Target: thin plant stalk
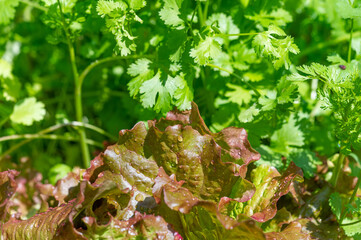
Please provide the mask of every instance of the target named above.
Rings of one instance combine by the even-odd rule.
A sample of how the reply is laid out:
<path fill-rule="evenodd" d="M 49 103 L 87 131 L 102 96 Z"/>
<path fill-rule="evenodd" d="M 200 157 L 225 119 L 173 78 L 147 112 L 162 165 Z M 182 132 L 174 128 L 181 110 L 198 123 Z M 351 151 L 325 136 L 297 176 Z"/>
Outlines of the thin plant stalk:
<path fill-rule="evenodd" d="M 72 122 L 54 125 L 35 134 L 33 135 L 44 135 L 48 133 L 52 132 L 56 130 L 67 126 L 76 127 L 82 127 L 90 129 L 108 137 L 114 140 L 115 142 L 116 138 L 114 136 L 99 128 L 90 124 L 83 123 L 81 122 L 72 121 Z M 22 146 L 37 138 L 29 138 L 24 140 L 13 146 L 2 154 L 0 156 L 0 161 L 2 160 L 8 155 Z M 14 136 L 6 136 L 0 138 L 0 142 L 11 140 Z M 87 139 L 86 138 L 87 143 L 93 145 L 91 140 Z"/>
<path fill-rule="evenodd" d="M 358 175 L 358 180 L 351 196 L 348 202 L 348 204 L 351 204 L 353 202 L 356 195 L 358 189 L 359 189 L 361 182 L 361 171 L 359 177 Z M 339 223 L 341 225 L 347 213 L 348 212 L 344 209 L 343 208 Z"/>
<path fill-rule="evenodd" d="M 353 33 L 354 19 L 351 19 L 351 25 L 350 36 L 349 40 L 348 55 L 348 63 L 351 62 L 351 57 L 352 43 Z"/>
<path fill-rule="evenodd" d="M 59 7 L 62 20 L 63 24 L 64 31 L 66 36 L 70 57 L 75 86 L 75 103 L 76 119 L 79 123 L 83 121 L 82 99 L 81 96 L 82 86 L 82 82 L 80 82 L 77 68 L 76 63 L 74 47 L 71 41 L 69 30 L 66 23 L 62 9 L 62 8 L 61 4 L 59 0 L 57 0 L 58 2 Z M 86 140 L 86 133 L 84 129 L 79 127 L 78 131 L 80 139 L 80 144 L 83 160 L 83 166 L 87 168 L 89 167 L 90 163 L 90 158 L 89 149 Z"/>
<path fill-rule="evenodd" d="M 345 155 L 341 153 L 340 153 L 336 163 L 336 165 L 333 171 L 331 181 L 330 181 L 333 186 L 336 187 L 338 180 L 341 169 L 345 158 Z"/>

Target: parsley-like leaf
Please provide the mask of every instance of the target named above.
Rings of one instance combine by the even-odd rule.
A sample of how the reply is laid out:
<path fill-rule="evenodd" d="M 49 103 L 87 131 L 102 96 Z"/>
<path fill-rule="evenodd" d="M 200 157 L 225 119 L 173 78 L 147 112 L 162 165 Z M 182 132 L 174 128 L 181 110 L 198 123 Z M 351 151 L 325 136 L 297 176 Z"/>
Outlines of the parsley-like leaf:
<path fill-rule="evenodd" d="M 252 96 L 250 93 L 250 91 L 245 89 L 240 86 L 229 83 L 227 83 L 226 86 L 234 91 L 227 91 L 225 94 L 229 101 L 237 104 L 241 106 L 243 104 L 248 104 L 250 101 L 252 97 Z"/>
<path fill-rule="evenodd" d="M 43 119 L 45 115 L 46 111 L 45 112 L 44 104 L 41 102 L 35 101 L 37 100 L 33 97 L 29 97 L 31 98 L 27 98 L 23 101 L 15 105 L 13 112 L 10 117 L 11 121 L 15 123 L 17 123 L 25 125 L 32 125 L 34 121 L 39 121 Z"/>
<path fill-rule="evenodd" d="M 278 26 L 285 26 L 287 23 L 292 22 L 292 17 L 289 12 L 281 8 L 279 8 L 269 13 L 268 12 L 262 11 L 258 14 L 254 14 L 253 16 L 248 15 L 244 16 L 249 19 L 260 23 L 263 27 L 267 27 L 272 24 Z"/>
<path fill-rule="evenodd" d="M 284 124 L 283 124 L 282 128 L 274 132 L 274 133 L 271 138 L 271 146 L 276 150 L 281 153 L 283 153 L 287 154 L 291 152 L 291 146 L 295 146 L 300 147 L 304 145 L 304 139 L 303 132 L 296 125 L 296 121 L 294 117 L 295 116 L 291 116 L 288 121 Z"/>
<path fill-rule="evenodd" d="M 190 56 L 194 58 L 196 62 L 200 64 L 201 65 L 203 65 L 207 64 L 210 59 L 213 59 L 218 57 L 222 52 L 220 44 L 212 37 L 207 36 L 205 39 L 200 41 L 198 45 L 194 48 L 192 48 L 190 52 Z"/>
<path fill-rule="evenodd" d="M 0 0 L 0 24 L 7 24 L 11 21 L 10 20 L 14 18 L 15 14 L 15 6 L 16 8 L 20 0 Z"/>
<path fill-rule="evenodd" d="M 183 0 L 164 0 L 164 5 L 162 9 L 161 9 L 159 13 L 160 17 L 164 22 L 167 25 L 180 29 L 184 28 L 184 24 L 183 20 L 179 17 L 180 13 L 179 9 L 181 6 Z"/>
<path fill-rule="evenodd" d="M 278 69 L 284 65 L 286 69 L 289 69 L 291 62 L 289 58 L 289 53 L 298 54 L 299 50 L 297 46 L 294 42 L 292 37 L 286 35 L 283 30 L 274 25 L 270 25 L 267 31 L 260 33 L 255 37 L 253 41 L 253 45 L 258 53 L 258 54 L 262 55 L 271 59 L 273 63 L 275 68 Z"/>

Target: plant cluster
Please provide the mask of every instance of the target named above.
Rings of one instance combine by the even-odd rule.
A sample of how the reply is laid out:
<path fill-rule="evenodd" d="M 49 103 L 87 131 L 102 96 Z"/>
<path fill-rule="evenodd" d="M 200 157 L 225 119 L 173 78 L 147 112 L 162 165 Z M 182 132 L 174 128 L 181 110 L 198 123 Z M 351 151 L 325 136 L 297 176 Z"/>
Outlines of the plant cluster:
<path fill-rule="evenodd" d="M 359 187 L 361 183 L 361 63 L 361 2 L 357 0 L 264 0 L 217 1 L 203 0 L 32 0 L 0 0 L 0 189 L 0 209 L 2 237 L 8 239 L 229 239 L 361 239 L 361 204 Z"/>

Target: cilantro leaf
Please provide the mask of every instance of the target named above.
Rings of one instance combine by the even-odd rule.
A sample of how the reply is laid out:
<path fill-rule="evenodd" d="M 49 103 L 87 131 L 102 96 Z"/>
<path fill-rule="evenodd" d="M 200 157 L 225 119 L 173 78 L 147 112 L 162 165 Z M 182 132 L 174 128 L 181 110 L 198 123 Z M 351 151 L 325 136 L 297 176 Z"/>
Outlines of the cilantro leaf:
<path fill-rule="evenodd" d="M 281 8 L 279 8 L 269 13 L 268 12 L 262 11 L 258 14 L 254 14 L 253 16 L 248 15 L 244 16 L 249 19 L 260 23 L 263 27 L 267 27 L 272 24 L 278 26 L 285 26 L 287 23 L 292 22 L 292 17 L 289 12 Z"/>
<path fill-rule="evenodd" d="M 239 121 L 242 122 L 246 123 L 247 122 L 251 122 L 254 118 L 256 116 L 260 113 L 260 111 L 257 107 L 255 103 L 254 105 L 253 105 L 247 109 L 240 112 L 240 114 L 238 116 Z"/>
<path fill-rule="evenodd" d="M 218 28 L 221 32 L 223 34 L 239 34 L 240 32 L 239 28 L 235 25 L 231 16 L 227 16 L 226 14 L 222 13 L 214 13 L 207 19 L 206 24 L 210 26 L 214 24 L 216 24 Z M 221 44 L 223 44 L 224 40 L 223 38 L 217 36 L 216 40 Z M 228 39 L 233 40 L 237 39 L 239 37 L 237 36 L 227 36 Z"/>
<path fill-rule="evenodd" d="M 250 101 L 252 97 L 252 96 L 249 90 L 247 90 L 238 85 L 230 84 L 232 83 L 227 83 L 226 86 L 235 91 L 227 91 L 225 94 L 226 97 L 228 97 L 228 101 L 235 103 L 241 106 L 243 104 L 248 104 Z"/>
<path fill-rule="evenodd" d="M 271 137 L 271 146 L 276 150 L 281 153 L 283 153 L 287 154 L 291 152 L 291 146 L 295 146 L 300 147 L 304 145 L 304 139 L 303 132 L 296 125 L 296 121 L 294 115 L 292 115 L 287 122 L 283 125 L 281 129 L 275 131 Z"/>
<path fill-rule="evenodd" d="M 181 6 L 183 0 L 164 0 L 164 5 L 162 9 L 161 9 L 159 13 L 160 17 L 164 22 L 167 25 L 180 29 L 184 28 L 184 24 L 183 20 L 179 17 L 180 13 L 179 9 Z"/>
<path fill-rule="evenodd" d="M 263 145 L 261 145 L 255 149 L 259 152 L 261 156 L 260 160 L 256 161 L 255 164 L 255 165 L 259 166 L 264 164 L 270 166 L 272 166 L 276 168 L 280 171 L 284 166 L 283 162 L 282 161 L 282 155 L 278 153 L 273 151 L 269 146 Z"/>
<path fill-rule="evenodd" d="M 138 10 L 146 6 L 146 1 L 144 0 L 127 0 L 129 7 L 135 10 Z"/>
<path fill-rule="evenodd" d="M 62 9 L 64 13 L 68 13 L 72 11 L 72 9 L 75 5 L 77 1 L 78 0 L 60 0 L 60 3 L 62 7 Z M 49 6 L 48 7 L 54 4 L 58 4 L 57 0 L 42 0 L 45 4 L 45 6 Z"/>
<path fill-rule="evenodd" d="M 202 39 L 196 47 L 192 48 L 190 52 L 190 56 L 194 58 L 196 63 L 197 62 L 201 65 L 206 65 L 210 59 L 213 59 L 218 57 L 222 52 L 220 44 L 212 37 L 207 36 L 204 40 Z"/>
<path fill-rule="evenodd" d="M 354 8 L 346 1 L 338 1 L 336 2 L 336 6 L 338 10 L 339 11 L 337 11 L 341 17 L 346 19 L 349 18 L 361 17 L 361 8 Z"/>
<path fill-rule="evenodd" d="M 268 91 L 266 95 L 262 95 L 258 100 L 259 102 L 262 106 L 261 110 L 266 111 L 267 111 L 271 110 L 275 108 L 277 104 L 276 97 L 277 99 L 277 91 L 275 90 L 271 91 Z"/>
<path fill-rule="evenodd" d="M 15 14 L 15 7 L 17 7 L 19 3 L 19 0 L 1 0 L 0 3 L 0 24 L 7 24 L 14 18 Z"/>
<path fill-rule="evenodd" d="M 160 81 L 160 71 L 158 71 L 157 74 L 150 79 L 144 82 L 140 88 L 140 93 L 142 94 L 141 99 L 142 102 L 144 107 L 152 107 L 155 105 L 157 93 L 158 94 L 161 90 L 163 95 L 163 87 Z"/>
<path fill-rule="evenodd" d="M 175 77 L 177 89 L 174 91 L 174 98 L 176 99 L 175 104 L 179 110 L 184 111 L 182 110 L 187 110 L 191 108 L 191 103 L 193 100 L 193 92 L 191 88 L 191 86 L 189 86 L 187 82 L 184 78 L 180 76 L 177 76 Z"/>
<path fill-rule="evenodd" d="M 146 80 L 150 79 L 153 75 L 153 70 L 149 70 L 149 66 L 151 63 L 151 61 L 147 59 L 143 58 L 144 59 L 139 59 L 134 63 L 130 65 L 127 71 L 127 73 L 131 76 L 135 77 L 128 84 L 128 89 L 130 93 L 131 96 L 134 97 L 139 93 L 139 90 L 142 85 Z"/>
<path fill-rule="evenodd" d="M 288 158 L 293 161 L 296 165 L 296 166 L 300 167 L 303 171 L 305 178 L 309 178 L 313 177 L 317 170 L 317 165 L 323 164 L 321 163 L 323 162 L 319 160 L 314 153 L 307 149 L 294 149 L 291 153 Z"/>
<path fill-rule="evenodd" d="M 274 25 L 270 25 L 267 31 L 260 33 L 255 37 L 253 41 L 253 45 L 259 55 L 262 55 L 271 59 L 273 63 L 275 68 L 278 69 L 284 65 L 288 70 L 291 63 L 289 57 L 289 53 L 298 54 L 299 50 L 296 44 L 294 44 L 293 37 L 287 36 L 283 30 Z"/>
<path fill-rule="evenodd" d="M 130 23 L 137 22 L 142 23 L 142 19 L 138 17 L 133 9 L 129 8 L 127 4 L 123 1 L 117 2 L 112 1 L 114 0 L 99 0 L 97 3 L 97 8 L 96 8 L 98 15 L 105 19 L 108 30 L 113 34 L 117 44 L 119 51 L 122 56 L 128 56 L 131 52 L 136 50 L 136 45 L 134 42 L 135 36 L 132 36 L 130 28 Z M 140 6 L 134 3 L 137 8 Z"/>
<path fill-rule="evenodd" d="M 24 99 L 25 100 L 21 102 L 17 103 L 14 108 L 13 112 L 10 117 L 11 121 L 15 123 L 17 123 L 25 125 L 32 125 L 34 121 L 39 121 L 43 119 L 45 115 L 46 111 L 45 110 L 44 105 L 42 102 L 38 102 L 37 103 L 36 98 L 32 97 Z"/>

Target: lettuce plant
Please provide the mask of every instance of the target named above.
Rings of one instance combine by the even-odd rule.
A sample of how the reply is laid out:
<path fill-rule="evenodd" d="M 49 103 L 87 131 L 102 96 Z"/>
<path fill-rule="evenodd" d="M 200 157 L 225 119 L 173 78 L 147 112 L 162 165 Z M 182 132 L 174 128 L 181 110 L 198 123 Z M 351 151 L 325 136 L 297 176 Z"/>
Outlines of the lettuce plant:
<path fill-rule="evenodd" d="M 22 220 L 11 214 L 16 209 L 15 192 L 19 185 L 16 179 L 18 172 L 11 170 L 1 173 L 1 187 L 6 193 L 1 201 L 2 225 L 2 237 L 6 239 L 262 239 L 279 235 L 275 233 L 264 233 L 260 224 L 273 218 L 277 212 L 277 203 L 280 197 L 288 193 L 296 180 L 302 181 L 302 170 L 292 163 L 282 175 L 273 167 L 262 165 L 255 168 L 252 163 L 260 159 L 260 154 L 251 147 L 245 130 L 241 128 L 229 127 L 217 133 L 211 133 L 200 116 L 197 106 L 193 104 L 191 110 L 183 112 L 177 111 L 169 112 L 166 118 L 136 124 L 131 130 L 120 130 L 118 142 L 108 147 L 91 162 L 91 166 L 79 175 L 71 173 L 60 181 L 47 193 L 57 200 L 57 205 L 26 220 Z M 295 228 L 294 224 L 290 224 L 283 232 Z M 301 231 L 303 235 L 309 235 Z"/>

